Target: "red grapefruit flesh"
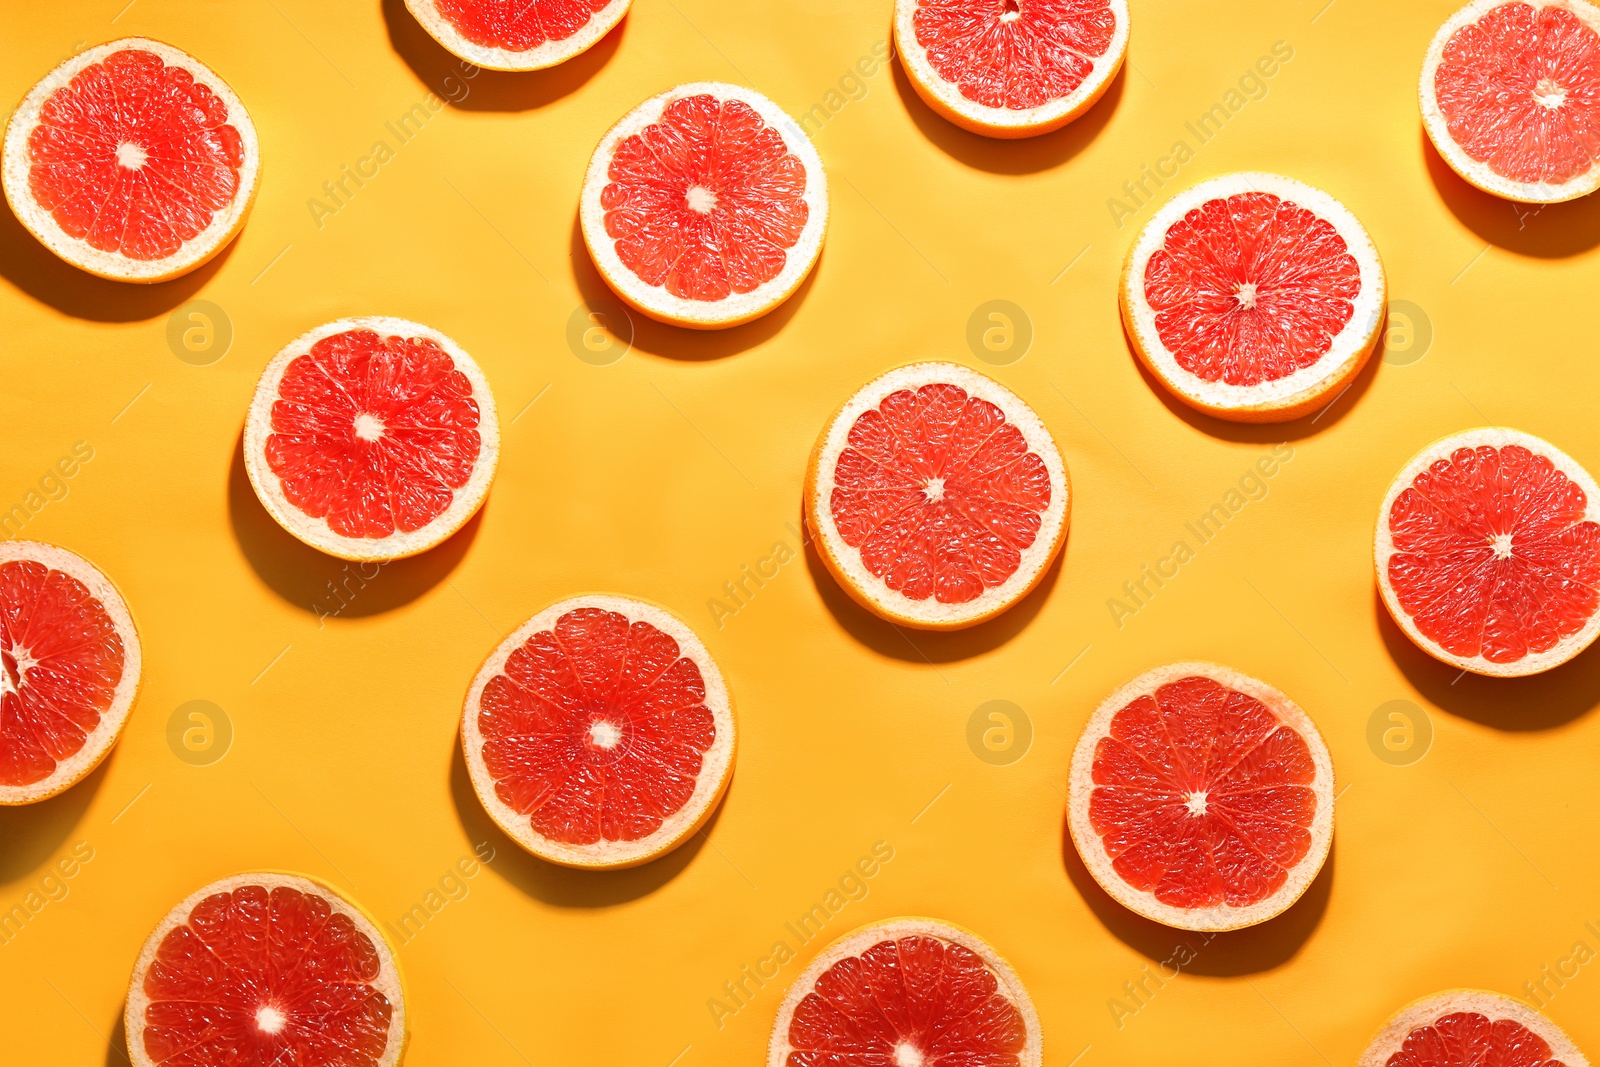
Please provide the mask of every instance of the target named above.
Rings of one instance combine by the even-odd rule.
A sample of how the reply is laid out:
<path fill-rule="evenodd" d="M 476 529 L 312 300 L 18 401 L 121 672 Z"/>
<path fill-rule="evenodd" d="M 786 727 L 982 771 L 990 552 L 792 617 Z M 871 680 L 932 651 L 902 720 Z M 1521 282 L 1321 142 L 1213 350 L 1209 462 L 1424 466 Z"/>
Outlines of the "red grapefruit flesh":
<path fill-rule="evenodd" d="M 1424 64 L 1419 92 L 1426 131 L 1446 162 L 1469 183 L 1497 196 L 1528 203 L 1560 202 L 1583 196 L 1600 187 L 1600 8 L 1583 0 L 1475 0 L 1453 15 L 1435 36 Z"/>
<path fill-rule="evenodd" d="M 1093 715 L 1078 743 L 1071 768 L 1068 829 L 1089 871 L 1114 899 L 1148 918 L 1182 929 L 1227 930 L 1260 923 L 1284 911 L 1300 897 L 1322 867 L 1332 839 L 1332 762 L 1318 731 L 1303 711 L 1274 689 L 1225 667 L 1185 662 L 1147 672 L 1118 690 Z"/>
<path fill-rule="evenodd" d="M 26 804 L 52 796 L 81 780 L 100 763 L 117 740 L 133 704 L 141 673 L 141 648 L 131 616 L 115 586 L 88 561 L 55 546 L 29 541 L 0 542 L 0 805 Z"/>
<path fill-rule="evenodd" d="M 403 988 L 393 949 L 370 917 L 327 885 L 299 875 L 257 873 L 226 878 L 195 893 L 175 908 L 149 937 L 135 967 L 125 1012 L 128 1049 L 134 1067 L 264 1067 L 293 1064 L 309 1067 L 393 1067 L 403 1054 L 408 1028 Z"/>
<path fill-rule="evenodd" d="M 1496 993 L 1463 989 L 1444 992 L 1416 1001 L 1392 1017 L 1359 1059 L 1357 1067 L 1588 1067 L 1587 1059 L 1554 1023 L 1525 1004 Z"/>
<path fill-rule="evenodd" d="M 409 10 L 438 42 L 457 56 L 483 68 L 510 71 L 542 69 L 568 60 L 594 45 L 624 17 L 631 0 L 406 0 Z"/>
<path fill-rule="evenodd" d="M 486 496 L 498 459 L 498 427 L 492 395 L 477 364 L 448 338 L 434 330 L 397 318 L 345 319 L 314 330 L 286 346 L 265 368 L 253 399 L 245 432 L 245 458 L 250 480 L 265 507 L 289 532 L 326 553 L 353 560 L 387 560 L 422 552 L 448 538 L 474 514 Z"/>
<path fill-rule="evenodd" d="M 156 283 L 188 272 L 214 256 L 240 230 L 256 189 L 260 158 L 255 130 L 239 99 L 215 73 L 179 49 L 144 38 L 127 38 L 84 51 L 63 63 L 37 84 L 14 113 L 7 130 L 4 151 L 4 187 L 8 201 L 25 226 L 59 257 L 87 271 L 118 280 Z"/>
<path fill-rule="evenodd" d="M 1459 668 L 1489 675 L 1521 676 L 1549 669 L 1574 657 L 1600 636 L 1600 488 L 1577 462 L 1544 440 L 1511 429 L 1482 428 L 1445 438 L 1422 451 L 1395 479 L 1381 509 L 1375 545 L 1376 568 L 1383 598 L 1396 622 L 1426 652 Z"/>
<path fill-rule="evenodd" d="M 706 822 L 731 778 L 736 729 L 726 686 L 708 651 L 689 628 L 665 610 L 634 599 L 588 595 L 559 603 L 540 613 L 505 640 L 480 669 L 469 690 L 462 723 L 463 750 L 476 792 L 497 824 L 528 851 L 554 862 L 576 867 L 625 867 L 645 862 L 676 848 Z"/>
<path fill-rule="evenodd" d="M 793 985 L 779 1011 L 769 1047 L 768 1067 L 1038 1067 L 1042 1062 L 1042 1041 L 1037 1014 L 1023 985 L 1007 963 L 975 935 L 951 924 L 923 918 L 901 918 L 873 924 L 850 933 L 824 950 Z"/>

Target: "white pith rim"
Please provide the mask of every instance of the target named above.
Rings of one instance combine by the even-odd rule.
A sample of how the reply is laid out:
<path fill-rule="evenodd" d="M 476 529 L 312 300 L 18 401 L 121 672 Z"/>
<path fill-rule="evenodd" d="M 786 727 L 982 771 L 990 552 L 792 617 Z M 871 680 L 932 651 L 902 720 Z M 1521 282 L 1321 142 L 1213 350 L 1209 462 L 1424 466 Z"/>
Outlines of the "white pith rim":
<path fill-rule="evenodd" d="M 642 103 L 613 126 L 602 139 L 591 158 L 581 191 L 580 220 L 585 243 L 605 280 L 630 306 L 661 321 L 693 328 L 716 329 L 738 325 L 767 313 L 793 295 L 819 258 L 828 218 L 829 198 L 823 164 L 810 140 L 788 114 L 757 91 L 726 83 L 702 82 L 679 85 Z M 606 232 L 602 193 L 609 181 L 608 168 L 621 142 L 659 121 L 667 107 L 678 99 L 708 94 L 723 102 L 734 98 L 752 107 L 783 139 L 789 152 L 800 159 L 806 173 L 806 188 L 802 197 L 808 208 L 808 219 L 797 243 L 786 251 L 785 265 L 777 276 L 748 293 L 733 293 L 718 301 L 693 300 L 672 295 L 664 286 L 648 286 L 618 257 L 614 240 Z"/>
<path fill-rule="evenodd" d="M 813 450 L 805 485 L 805 513 L 823 558 L 845 589 L 871 610 L 891 621 L 919 628 L 953 629 L 975 624 L 996 615 L 1026 596 L 1044 575 L 1065 539 L 1070 511 L 1070 479 L 1062 456 L 1045 424 L 1027 403 L 995 380 L 956 363 L 925 362 L 899 367 L 862 386 L 830 419 Z M 840 534 L 830 509 L 837 465 L 856 420 L 898 390 L 914 391 L 929 384 L 951 384 L 1000 408 L 1009 423 L 1022 433 L 1030 449 L 1043 461 L 1050 479 L 1051 501 L 1040 517 L 1040 529 L 1032 545 L 1022 551 L 1019 566 L 1006 581 L 964 604 L 942 604 L 933 597 L 917 601 L 894 589 L 863 565 L 860 550 L 849 545 Z"/>
<path fill-rule="evenodd" d="M 1390 1058 L 1402 1048 L 1407 1037 L 1415 1030 L 1429 1026 L 1445 1016 L 1457 1013 L 1477 1013 L 1493 1021 L 1507 1019 L 1517 1023 L 1541 1037 L 1550 1047 L 1550 1058 L 1558 1060 L 1568 1067 L 1589 1067 L 1589 1061 L 1566 1034 L 1548 1018 L 1521 1002 L 1494 992 L 1471 989 L 1456 989 L 1442 992 L 1420 999 L 1406 1006 L 1389 1019 L 1360 1057 L 1357 1067 L 1386 1067 Z"/>
<path fill-rule="evenodd" d="M 946 80 L 927 59 L 927 50 L 917 39 L 914 20 L 922 0 L 896 0 L 894 18 L 895 47 L 921 97 L 945 117 L 974 132 L 1000 138 L 1019 138 L 1047 133 L 1069 123 L 1094 105 L 1124 63 L 1129 37 L 1130 18 L 1126 0 L 1107 0 L 1117 22 L 1113 37 L 1104 55 L 1095 57 L 1073 52 L 1094 65 L 1090 75 L 1070 94 L 1029 109 L 994 108 L 965 97 L 956 83 Z"/>
<path fill-rule="evenodd" d="M 252 399 L 245 427 L 244 455 L 248 477 L 261 503 L 279 524 L 302 541 L 335 557 L 355 561 L 387 561 L 418 554 L 448 539 L 480 508 L 492 483 L 498 462 L 499 432 L 496 410 L 489 384 L 475 361 L 455 342 L 437 330 L 402 319 L 387 317 L 346 318 L 318 327 L 292 341 L 275 355 L 263 372 Z M 290 363 L 327 337 L 363 328 L 383 335 L 429 339 L 440 346 L 472 384 L 472 392 L 479 409 L 480 452 L 467 485 L 453 491 L 451 506 L 425 526 L 410 533 L 398 530 L 383 538 L 351 538 L 335 532 L 324 518 L 311 517 L 292 504 L 283 492 L 282 481 L 267 462 L 266 443 L 272 432 L 272 406 L 278 398 L 281 381 Z"/>
<path fill-rule="evenodd" d="M 628 12 L 632 0 L 614 0 L 593 14 L 589 22 L 571 36 L 560 41 L 548 40 L 532 48 L 520 51 L 479 44 L 465 37 L 457 27 L 440 13 L 436 0 L 405 0 L 407 8 L 429 34 L 449 52 L 481 68 L 502 71 L 527 71 L 547 68 L 561 63 L 587 50 L 604 37 Z"/>
<path fill-rule="evenodd" d="M 1204 181 L 1174 196 L 1153 215 L 1132 246 L 1123 273 L 1121 291 L 1123 316 L 1141 359 L 1172 392 L 1189 404 L 1219 417 L 1276 422 L 1303 414 L 1361 369 L 1376 347 L 1384 323 L 1387 298 L 1386 279 L 1381 260 L 1368 232 L 1345 206 L 1330 195 L 1294 179 L 1260 172 L 1239 172 Z M 1320 360 L 1283 378 L 1246 387 L 1207 380 L 1181 367 L 1156 330 L 1156 314 L 1145 293 L 1145 274 L 1150 258 L 1165 245 L 1168 231 L 1191 211 L 1210 201 L 1248 192 L 1266 192 L 1301 206 L 1335 227 L 1361 271 L 1361 290 L 1353 303 L 1352 316 Z"/>
<path fill-rule="evenodd" d="M 464 705 L 461 728 L 463 751 L 474 789 L 491 818 L 507 835 L 532 854 L 561 865 L 580 868 L 622 868 L 644 863 L 676 848 L 703 825 L 717 805 L 731 778 L 736 747 L 736 723 L 727 686 L 717 664 L 696 634 L 675 615 L 655 605 L 632 598 L 609 595 L 583 595 L 552 604 L 530 619 L 498 645 L 472 679 Z M 706 693 L 704 702 L 714 718 L 715 732 L 713 743 L 702 755 L 702 766 L 691 796 L 682 808 L 668 816 L 654 833 L 633 841 L 602 840 L 590 845 L 574 845 L 547 837 L 534 829 L 529 818 L 502 801 L 482 755 L 485 742 L 478 723 L 482 692 L 492 678 L 502 674 L 508 657 L 538 632 L 551 630 L 562 615 L 584 607 L 622 614 L 631 622 L 644 621 L 677 641 L 680 656 L 690 658 L 700 670 Z"/>
<path fill-rule="evenodd" d="M 18 106 L 7 125 L 3 154 L 3 185 L 6 198 L 17 217 L 39 241 L 64 261 L 96 275 L 114 280 L 152 283 L 171 279 L 198 267 L 218 253 L 242 227 L 254 199 L 259 182 L 260 152 L 256 130 L 242 102 L 222 78 L 195 58 L 170 45 L 147 38 L 130 36 L 88 49 L 63 62 L 37 83 Z M 140 260 L 95 248 L 86 240 L 69 236 L 48 211 L 34 199 L 28 178 L 31 163 L 27 142 L 49 97 L 85 68 L 123 50 L 143 50 L 157 54 L 166 65 L 184 69 L 213 92 L 227 107 L 228 121 L 240 134 L 243 156 L 239 188 L 231 205 L 215 214 L 208 226 L 171 256 L 156 260 Z"/>
<path fill-rule="evenodd" d="M 1037 1012 L 1023 984 L 1006 960 L 973 932 L 947 922 L 921 917 L 898 917 L 867 925 L 850 932 L 821 951 L 795 981 L 786 994 L 775 1021 L 769 1045 L 767 1067 L 786 1067 L 788 1055 L 794 1050 L 789 1041 L 790 1026 L 796 1009 L 824 973 L 840 960 L 860 955 L 879 943 L 913 936 L 931 938 L 966 948 L 979 957 L 996 979 L 999 992 L 1014 1005 L 1024 1020 L 1027 1040 L 1018 1057 L 1019 1067 L 1039 1067 L 1042 1063 L 1042 1033 Z"/>
<path fill-rule="evenodd" d="M 1175 928 L 1199 931 L 1226 931 L 1259 924 L 1284 912 L 1302 896 L 1322 869 L 1331 846 L 1334 815 L 1334 781 L 1331 757 L 1317 726 L 1302 709 L 1277 689 L 1232 669 L 1203 661 L 1171 664 L 1145 672 L 1119 688 L 1102 702 L 1085 726 L 1074 751 L 1069 782 L 1068 823 L 1074 845 L 1095 880 L 1119 903 L 1140 915 Z M 1090 800 L 1095 787 L 1092 769 L 1098 742 L 1108 735 L 1113 717 L 1129 704 L 1171 682 L 1198 675 L 1262 702 L 1283 724 L 1304 738 L 1315 766 L 1312 788 L 1318 802 L 1310 830 L 1312 839 L 1307 854 L 1287 874 L 1286 882 L 1276 893 L 1254 904 L 1241 907 L 1222 904 L 1207 908 L 1186 909 L 1160 902 L 1153 892 L 1134 888 L 1116 872 L 1112 860 L 1090 818 Z"/>
<path fill-rule="evenodd" d="M 402 1059 L 408 1035 L 408 1021 L 404 985 L 393 946 L 367 912 L 325 882 L 306 876 L 281 872 L 250 872 L 227 877 L 198 890 L 172 909 L 160 922 L 144 944 L 133 971 L 124 1014 L 127 1048 L 134 1067 L 159 1067 L 144 1050 L 145 1012 L 151 1002 L 142 983 L 166 935 L 179 926 L 186 925 L 195 907 L 205 899 L 251 885 L 269 889 L 287 887 L 324 900 L 334 912 L 344 915 L 371 941 L 381 961 L 379 976 L 370 985 L 389 1000 L 391 1011 L 387 1043 L 378 1067 L 392 1067 Z"/>
<path fill-rule="evenodd" d="M 1498 677 L 1519 677 L 1539 673 L 1561 665 L 1581 653 L 1600 636 L 1600 610 L 1593 614 L 1579 633 L 1558 643 L 1546 652 L 1531 654 L 1511 663 L 1494 663 L 1480 655 L 1468 658 L 1455 655 L 1421 632 L 1406 613 L 1388 577 L 1387 568 L 1395 550 L 1388 520 L 1396 499 L 1435 462 L 1462 448 L 1490 447 L 1498 450 L 1514 443 L 1550 460 L 1554 466 L 1585 493 L 1586 503 L 1583 521 L 1600 522 L 1600 488 L 1584 467 L 1560 449 L 1538 437 L 1507 427 L 1482 427 L 1443 437 L 1415 455 L 1393 480 L 1378 513 L 1374 546 L 1374 563 L 1381 594 L 1391 616 L 1412 641 L 1430 655 L 1453 666 L 1479 674 Z"/>
<path fill-rule="evenodd" d="M 1596 32 L 1600 34 L 1600 8 L 1584 0 L 1474 0 L 1449 18 L 1434 37 L 1427 52 L 1419 83 L 1419 100 L 1425 129 L 1435 148 L 1457 174 L 1478 189 L 1515 202 L 1542 204 L 1562 202 L 1588 195 L 1600 187 L 1600 160 L 1596 160 L 1587 172 L 1561 183 L 1525 183 L 1503 176 L 1489 165 L 1472 158 L 1450 135 L 1447 120 L 1437 102 L 1436 77 L 1449 41 L 1464 26 L 1477 23 L 1487 12 L 1512 2 L 1527 4 L 1536 10 L 1552 7 L 1567 9 Z"/>
<path fill-rule="evenodd" d="M 83 779 L 106 757 L 118 739 L 134 704 L 142 673 L 142 654 L 139 636 L 133 618 L 119 590 L 97 567 L 72 552 L 46 543 L 22 540 L 0 541 L 0 564 L 32 560 L 81 582 L 104 609 L 122 640 L 124 656 L 122 672 L 113 691 L 112 702 L 77 752 L 57 764 L 55 771 L 41 781 L 19 786 L 0 785 L 0 805 L 8 806 L 32 803 L 56 795 Z"/>

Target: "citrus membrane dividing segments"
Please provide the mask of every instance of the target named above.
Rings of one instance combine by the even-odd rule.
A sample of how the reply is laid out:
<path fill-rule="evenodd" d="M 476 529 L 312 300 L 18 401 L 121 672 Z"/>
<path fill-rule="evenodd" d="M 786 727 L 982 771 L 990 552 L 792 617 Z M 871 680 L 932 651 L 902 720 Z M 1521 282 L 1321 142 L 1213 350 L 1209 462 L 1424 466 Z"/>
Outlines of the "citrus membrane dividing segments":
<path fill-rule="evenodd" d="M 1484 675 L 1521 676 L 1548 670 L 1573 658 L 1600 636 L 1600 489 L 1582 465 L 1546 441 L 1514 429 L 1486 427 L 1463 432 L 1433 443 L 1412 459 L 1393 481 L 1380 510 L 1375 541 L 1375 567 L 1383 600 L 1394 620 L 1420 648 L 1450 665 Z"/>
<path fill-rule="evenodd" d="M 128 1053 L 134 1067 L 215 1067 L 222 1064 L 252 1065 L 293 1064 L 320 1067 L 393 1067 L 402 1058 L 408 1031 L 404 992 L 395 952 L 377 924 L 358 906 L 319 880 L 287 873 L 261 872 L 227 877 L 192 894 L 169 913 L 147 939 L 133 971 L 124 1014 Z"/>
<path fill-rule="evenodd" d="M 406 0 L 407 8 L 432 37 L 451 53 L 481 68 L 505 71 L 524 71 L 553 67 L 587 50 L 604 37 L 626 15 L 632 0 Z"/>
<path fill-rule="evenodd" d="M 141 675 L 141 647 L 131 614 L 115 585 L 87 560 L 56 546 L 30 541 L 0 541 L 0 805 L 27 804 L 54 796 L 86 777 L 106 756 L 119 737 L 134 702 Z"/>
<path fill-rule="evenodd" d="M 804 512 L 820 556 L 838 583 L 863 606 L 894 623 L 925 629 L 959 629 L 991 619 L 1025 597 L 1040 581 L 1064 544 L 1070 510 L 1069 472 L 1044 423 L 1025 402 L 994 380 L 954 363 L 929 362 L 900 367 L 863 386 L 826 424 L 811 454 L 804 489 Z"/>
<path fill-rule="evenodd" d="M 1321 870 L 1332 842 L 1334 797 L 1331 758 L 1317 728 L 1306 713 L 1276 689 L 1228 668 L 1206 663 L 1179 663 L 1148 671 L 1117 690 L 1092 715 L 1077 743 L 1071 766 L 1067 822 L 1074 845 L 1094 879 L 1119 903 L 1145 917 L 1179 929 L 1221 931 L 1259 924 L 1283 912 L 1301 897 Z"/>
<path fill-rule="evenodd" d="M 1124 62 L 1129 34 L 1129 14 L 1126 0 L 895 0 L 894 45 L 919 96 L 940 116 L 971 132 L 998 138 L 1024 138 L 1056 130 L 1082 115 L 1101 97 Z"/>
<path fill-rule="evenodd" d="M 582 868 L 621 868 L 647 862 L 679 846 L 707 822 L 731 779 L 736 741 L 735 722 L 727 687 L 707 648 L 683 622 L 660 607 L 630 598 L 589 594 L 557 603 L 532 618 L 495 649 L 473 679 L 465 703 L 461 732 L 465 759 L 475 791 L 492 819 L 523 848 L 551 862 Z"/>
<path fill-rule="evenodd" d="M 92 47 L 63 62 L 36 84 L 13 113 L 6 130 L 2 161 L 4 194 L 17 217 L 39 241 L 66 262 L 102 277 L 131 282 L 160 282 L 189 272 L 215 256 L 241 229 L 257 189 L 261 158 L 256 131 L 240 100 L 222 79 L 192 56 L 161 42 L 135 36 Z"/>
<path fill-rule="evenodd" d="M 1449 18 L 1434 37 L 1424 63 L 1418 92 L 1427 135 L 1448 165 L 1471 185 L 1499 197 L 1525 203 L 1563 202 L 1587 195 L 1600 187 L 1600 7 L 1585 0 L 1473 0 Z"/>
<path fill-rule="evenodd" d="M 440 332 L 402 319 L 372 317 L 339 320 L 311 331 L 285 346 L 265 368 L 251 403 L 244 434 L 244 456 L 249 479 L 264 507 L 288 532 L 329 555 L 352 560 L 392 560 L 425 551 L 453 535 L 482 506 L 498 461 L 499 435 L 495 404 L 486 378 L 468 354 Z"/>
<path fill-rule="evenodd" d="M 1025 988 L 1008 963 L 976 935 L 951 923 L 907 916 L 860 927 L 824 949 L 795 981 L 780 1007 L 770 1041 L 767 1067 L 935 1067 L 940 1064 L 979 1067 L 1038 1067 L 1042 1062 L 1042 1038 L 1038 1016 Z"/>
<path fill-rule="evenodd" d="M 627 303 L 651 317 L 682 326 L 711 329 L 737 325 L 765 314 L 792 296 L 819 257 L 828 214 L 828 192 L 820 157 L 802 130 L 777 105 L 753 90 L 722 83 L 693 83 L 679 86 L 642 103 L 608 131 L 593 155 L 582 188 L 580 218 L 584 240 L 602 277 Z"/>
<path fill-rule="evenodd" d="M 1553 1022 L 1527 1005 L 1498 993 L 1458 988 L 1423 998 L 1398 1011 L 1385 1025 L 1359 1059 L 1357 1067 L 1589 1067 L 1589 1061 Z"/>
<path fill-rule="evenodd" d="M 1238 173 L 1203 182 L 1183 192 L 1159 209 L 1136 239 L 1124 267 L 1120 292 L 1123 320 L 1137 357 L 1180 400 L 1208 414 L 1237 421 L 1276 422 L 1299 418 L 1332 402 L 1348 387 L 1378 345 L 1386 313 L 1386 279 L 1379 255 L 1366 231 L 1346 207 L 1326 193 L 1289 178 L 1260 173 Z"/>

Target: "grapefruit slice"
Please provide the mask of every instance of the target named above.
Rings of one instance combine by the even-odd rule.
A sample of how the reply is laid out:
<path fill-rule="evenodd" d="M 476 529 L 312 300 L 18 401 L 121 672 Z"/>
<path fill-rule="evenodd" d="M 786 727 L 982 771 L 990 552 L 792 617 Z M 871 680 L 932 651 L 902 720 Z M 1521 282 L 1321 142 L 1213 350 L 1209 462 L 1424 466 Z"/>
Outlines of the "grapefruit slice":
<path fill-rule="evenodd" d="M 61 259 L 91 273 L 115 280 L 150 283 L 164 281 L 191 271 L 215 256 L 241 230 L 257 189 L 261 158 L 255 129 L 241 101 L 219 76 L 183 51 L 152 39 L 131 37 L 90 48 L 63 62 L 36 84 L 13 113 L 6 130 L 2 166 L 5 197 L 24 227 Z"/>
<path fill-rule="evenodd" d="M 1392 482 L 1380 511 L 1375 540 L 1376 574 L 1386 607 L 1411 640 L 1432 656 L 1461 669 L 1492 676 L 1524 676 L 1548 670 L 1572 659 L 1600 636 L 1600 487 L 1574 459 L 1538 437 L 1507 428 L 1479 428 L 1443 438 L 1416 455 Z"/>
<path fill-rule="evenodd" d="M 644 102 L 610 129 L 592 156 L 581 194 L 581 229 L 591 256 L 606 282 L 632 307 L 658 320 L 692 328 L 715 329 L 737 325 L 766 314 L 794 294 L 819 257 L 828 214 L 828 194 L 821 160 L 806 135 L 777 105 L 753 90 L 720 82 L 681 85 Z"/>
<path fill-rule="evenodd" d="M 866 384 L 827 422 L 811 454 L 804 487 L 804 512 L 820 557 L 839 584 L 863 606 L 891 622 L 921 629 L 951 630 L 983 623 L 1017 603 L 1037 585 L 1065 542 L 1070 506 L 1069 476 L 1059 451 L 1042 421 L 1024 401 L 994 380 L 954 363 L 928 362 L 900 367 Z"/>
<path fill-rule="evenodd" d="M 1067 821 L 1074 845 L 1094 878 L 1119 903 L 1148 919 L 1185 930 L 1224 931 L 1259 924 L 1285 911 L 1306 891 L 1324 864 L 1332 839 L 1334 794 L 1331 757 L 1313 721 L 1280 691 L 1231 669 L 1207 663 L 1179 663 L 1148 671 L 1121 687 L 1101 704 L 1085 727 L 1073 754 Z"/>
<path fill-rule="evenodd" d="M 1260 173 L 1238 173 L 1205 181 L 1178 195 L 1157 211 L 1132 246 L 1124 268 L 1120 292 L 1123 319 L 1138 358 L 1177 398 L 1210 415 L 1243 422 L 1279 422 L 1298 418 L 1333 401 L 1354 378 L 1377 346 L 1385 319 L 1386 281 L 1379 255 L 1365 229 L 1342 204 L 1327 194 L 1290 178 Z"/>
<path fill-rule="evenodd" d="M 895 0 L 894 44 L 916 92 L 935 112 L 964 129 L 995 138 L 1023 138 L 1055 131 L 1083 114 L 1102 96 L 1125 59 L 1129 30 L 1127 0 Z"/>
<path fill-rule="evenodd" d="M 666 610 L 629 597 L 586 595 L 562 601 L 540 612 L 502 642 L 481 666 L 467 694 L 461 730 L 464 755 L 475 790 L 489 815 L 517 844 L 547 861 L 578 868 L 624 868 L 647 862 L 678 847 L 705 824 L 726 789 L 732 773 L 737 731 L 729 695 L 718 667 L 693 631 Z"/>
<path fill-rule="evenodd" d="M 626 15 L 632 0 L 406 0 L 406 7 L 433 38 L 454 55 L 482 68 L 506 71 L 522 71 L 549 68 L 582 53 L 599 41 Z"/>
<path fill-rule="evenodd" d="M 440 332 L 399 318 L 346 318 L 312 330 L 284 347 L 264 369 L 251 403 L 244 434 L 244 455 L 249 479 L 264 507 L 291 534 L 325 553 L 348 560 L 392 560 L 420 553 L 448 539 L 480 508 L 490 487 L 498 461 L 499 436 L 495 405 L 487 380 L 470 356 Z"/>
<path fill-rule="evenodd" d="M 1600 188 L 1600 8 L 1584 0 L 1474 0 L 1449 18 L 1434 37 L 1423 66 L 1419 93 L 1425 128 L 1432 143 L 1449 166 L 1468 183 L 1495 196 L 1524 203 L 1553 203 L 1585 196 Z"/>
<path fill-rule="evenodd" d="M 1588 1067 L 1588 1060 L 1554 1023 L 1525 1004 L 1497 993 L 1459 988 L 1439 993 L 1413 1002 L 1390 1019 L 1361 1056 L 1357 1067 Z"/>
<path fill-rule="evenodd" d="M 260 872 L 235 875 L 206 886 L 172 909 L 148 938 L 135 966 L 125 1007 L 127 1046 L 133 1067 L 214 1067 L 221 1064 L 292 1064 L 320 1067 L 392 1067 L 400 1061 L 408 1035 L 404 990 L 395 951 L 372 918 L 326 883 L 296 874 Z"/>
<path fill-rule="evenodd" d="M 0 541 L 0 805 L 21 805 L 52 797 L 86 777 L 106 756 L 119 737 L 134 702 L 141 675 L 141 647 L 132 617 L 119 591 L 95 566 L 69 551 L 36 541 Z"/>
<path fill-rule="evenodd" d="M 939 1064 L 978 1067 L 1038 1067 L 1042 1062 L 1042 1039 L 1038 1017 L 1028 993 L 1009 965 L 989 946 L 966 929 L 932 919 L 906 917 L 874 923 L 851 932 L 822 951 L 791 987 L 777 1015 L 766 1067 L 934 1067 Z"/>

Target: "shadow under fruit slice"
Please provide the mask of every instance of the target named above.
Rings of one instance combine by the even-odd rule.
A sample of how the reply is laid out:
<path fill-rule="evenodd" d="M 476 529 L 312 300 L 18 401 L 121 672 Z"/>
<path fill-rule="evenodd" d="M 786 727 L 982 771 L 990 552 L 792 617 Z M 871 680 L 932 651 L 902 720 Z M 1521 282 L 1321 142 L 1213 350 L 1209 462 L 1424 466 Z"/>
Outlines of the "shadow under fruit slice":
<path fill-rule="evenodd" d="M 1179 929 L 1223 931 L 1261 923 L 1287 910 L 1309 887 L 1326 860 L 1333 832 L 1333 774 L 1329 753 L 1313 721 L 1280 691 L 1228 668 L 1204 663 L 1179 663 L 1151 670 L 1127 683 L 1103 702 L 1086 725 L 1074 752 L 1069 781 L 1068 824 L 1074 845 L 1094 879 L 1118 902 L 1144 917 Z"/>
<path fill-rule="evenodd" d="M 557 65 L 591 48 L 625 16 L 632 0 L 406 0 L 406 7 L 435 40 L 453 54 L 481 68 L 506 71 L 536 70 Z"/>
<path fill-rule="evenodd" d="M 222 879 L 194 893 L 171 911 L 149 936 L 135 966 L 124 1013 L 128 1051 L 133 1067 L 215 1067 L 222 1064 L 295 1064 L 307 1067 L 391 1067 L 401 1061 L 408 1034 L 404 989 L 395 952 L 373 919 L 330 886 L 302 875 L 259 871 Z"/>
<path fill-rule="evenodd" d="M 1494 992 L 1457 988 L 1414 1001 L 1391 1018 L 1358 1060 L 1358 1067 L 1576 1067 L 1588 1067 L 1588 1060 L 1553 1022 L 1525 1004 Z"/>
<path fill-rule="evenodd" d="M 492 819 L 520 846 L 548 861 L 579 868 L 622 868 L 650 861 L 678 847 L 707 821 L 731 779 L 736 741 L 734 716 L 723 676 L 700 640 L 686 625 L 661 607 L 618 596 L 586 595 L 559 602 L 536 615 L 498 646 L 474 677 L 465 702 L 461 732 L 464 756 L 475 791 Z"/>

